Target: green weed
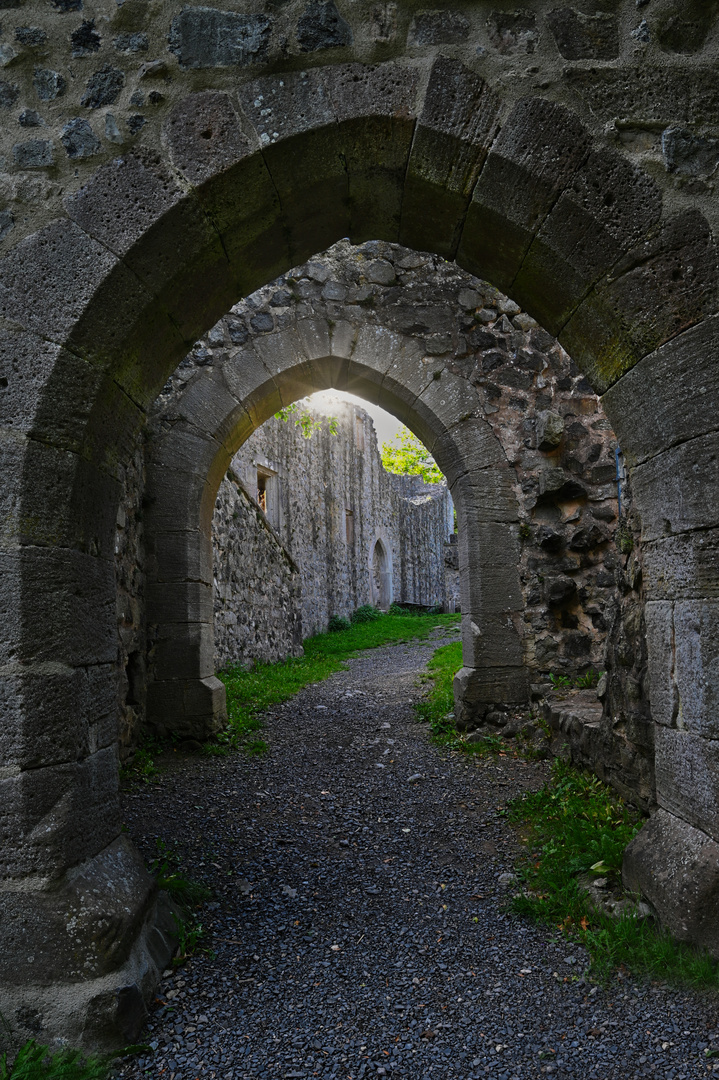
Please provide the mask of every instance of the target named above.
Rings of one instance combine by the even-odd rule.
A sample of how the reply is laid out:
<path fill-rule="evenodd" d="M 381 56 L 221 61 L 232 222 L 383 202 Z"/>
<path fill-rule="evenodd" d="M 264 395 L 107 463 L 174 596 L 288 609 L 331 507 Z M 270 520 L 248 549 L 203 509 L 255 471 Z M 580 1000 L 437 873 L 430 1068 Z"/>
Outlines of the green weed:
<path fill-rule="evenodd" d="M 375 621 L 382 617 L 382 613 L 372 605 L 366 604 L 357 608 L 351 615 L 351 623 L 355 624 Z"/>
<path fill-rule="evenodd" d="M 159 775 L 160 771 L 155 762 L 156 755 L 160 753 L 162 748 L 156 740 L 148 740 L 136 749 L 132 758 L 129 762 L 121 767 L 120 772 L 121 779 L 127 781 L 138 781 L 147 783 L 154 777 Z"/>
<path fill-rule="evenodd" d="M 550 674 L 549 679 L 555 689 L 586 689 L 595 687 L 604 673 L 595 671 L 592 667 L 585 674 L 573 678 L 569 676 Z"/>
<path fill-rule="evenodd" d="M 107 1060 L 94 1057 L 85 1057 L 80 1051 L 65 1049 L 53 1053 L 48 1047 L 30 1040 L 18 1052 L 11 1066 L 8 1062 L 9 1054 L 5 1053 L 0 1060 L 0 1080 L 103 1080 L 107 1076 L 109 1065 Z"/>
<path fill-rule="evenodd" d="M 462 642 L 454 642 L 436 649 L 428 664 L 428 674 L 422 680 L 433 683 L 427 696 L 414 706 L 418 721 L 430 724 L 430 738 L 436 745 L 474 755 L 498 754 L 508 750 L 508 746 L 499 736 L 487 735 L 479 741 L 470 743 L 461 738 L 455 727 L 453 686 L 454 676 L 462 665 Z"/>
<path fill-rule="evenodd" d="M 211 896 L 211 891 L 205 884 L 193 880 L 185 876 L 180 869 L 180 858 L 177 852 L 161 839 L 156 838 L 157 856 L 150 864 L 150 872 L 156 877 L 159 888 L 165 890 L 182 906 L 189 909 L 198 907 Z"/>
<path fill-rule="evenodd" d="M 329 620 L 328 625 L 328 632 L 332 633 L 341 632 L 349 629 L 351 624 L 349 620 L 341 616 L 336 615 L 332 615 Z"/>
<path fill-rule="evenodd" d="M 262 728 L 262 713 L 267 709 L 290 699 L 307 685 L 323 681 L 346 666 L 346 661 L 362 650 L 409 639 L 425 639 L 436 626 L 455 627 L 460 620 L 460 615 L 410 615 L 402 614 L 382 613 L 378 618 L 352 624 L 341 631 L 317 635 L 304 641 L 304 656 L 272 664 L 257 663 L 249 671 L 237 665 L 229 667 L 218 673 L 226 687 L 229 722 L 227 731 L 221 734 L 216 743 L 205 746 L 207 753 L 222 754 L 240 747 L 251 753 L 261 753 L 267 746 L 253 734 Z"/>
<path fill-rule="evenodd" d="M 620 967 L 634 975 L 705 987 L 719 988 L 716 964 L 706 955 L 677 942 L 650 921 L 637 918 L 632 912 L 615 920 L 592 906 L 585 892 L 578 887 L 577 875 L 593 870 L 619 883 L 623 851 L 643 822 L 614 792 L 596 778 L 556 759 L 553 764 L 551 781 L 538 792 L 511 801 L 507 815 L 517 828 L 528 850 L 518 870 L 524 890 L 511 901 L 515 911 L 556 926 L 567 936 L 581 943 L 590 953 L 593 969 L 604 978 Z"/>

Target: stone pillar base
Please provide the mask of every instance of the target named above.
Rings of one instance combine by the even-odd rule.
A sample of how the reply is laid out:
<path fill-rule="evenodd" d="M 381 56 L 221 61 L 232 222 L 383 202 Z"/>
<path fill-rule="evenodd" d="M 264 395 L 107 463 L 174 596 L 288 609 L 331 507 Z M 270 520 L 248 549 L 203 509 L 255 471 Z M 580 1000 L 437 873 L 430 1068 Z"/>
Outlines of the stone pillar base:
<path fill-rule="evenodd" d="M 496 704 L 523 705 L 530 701 L 529 680 L 525 668 L 509 666 L 487 668 L 463 667 L 455 676 L 453 685 L 456 724 L 458 731 L 470 731 L 481 724 L 487 712 Z"/>
<path fill-rule="evenodd" d="M 665 810 L 659 809 L 627 846 L 624 856 L 622 873 L 624 885 L 630 890 L 641 894 L 653 907 L 661 924 L 675 938 L 704 948 L 719 960 L 719 844 L 706 834 Z"/>
<path fill-rule="evenodd" d="M 0 1010 L 17 1045 L 31 1038 L 51 1046 L 66 1044 L 94 1050 L 112 1050 L 137 1040 L 146 1018 L 146 1007 L 176 947 L 177 927 L 173 915 L 179 912 L 166 893 L 159 893 L 136 848 L 122 835 L 97 856 L 73 869 L 46 889 L 16 891 L 11 885 L 0 893 L 0 924 L 3 945 L 0 957 Z"/>
<path fill-rule="evenodd" d="M 173 735 L 180 738 L 204 742 L 226 726 L 227 720 L 226 691 L 223 683 L 215 675 L 199 679 L 178 679 L 153 681 L 148 685 L 147 704 L 147 723 L 160 736 Z"/>

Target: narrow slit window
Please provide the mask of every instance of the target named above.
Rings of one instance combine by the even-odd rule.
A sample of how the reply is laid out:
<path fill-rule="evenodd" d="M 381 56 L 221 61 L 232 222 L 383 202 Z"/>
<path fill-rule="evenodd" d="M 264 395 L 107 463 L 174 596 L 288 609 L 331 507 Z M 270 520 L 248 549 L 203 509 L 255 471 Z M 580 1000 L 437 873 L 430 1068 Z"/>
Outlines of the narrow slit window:
<path fill-rule="evenodd" d="M 257 476 L 257 501 L 264 514 L 267 515 L 268 508 L 267 505 L 267 481 L 268 477 L 264 474 L 258 471 Z"/>
<path fill-rule="evenodd" d="M 352 547 L 354 543 L 354 513 L 350 510 L 345 510 L 345 539 L 348 547 Z"/>
<path fill-rule="evenodd" d="M 357 450 L 364 453 L 365 447 L 365 430 L 364 419 L 356 414 L 355 417 L 355 442 Z"/>

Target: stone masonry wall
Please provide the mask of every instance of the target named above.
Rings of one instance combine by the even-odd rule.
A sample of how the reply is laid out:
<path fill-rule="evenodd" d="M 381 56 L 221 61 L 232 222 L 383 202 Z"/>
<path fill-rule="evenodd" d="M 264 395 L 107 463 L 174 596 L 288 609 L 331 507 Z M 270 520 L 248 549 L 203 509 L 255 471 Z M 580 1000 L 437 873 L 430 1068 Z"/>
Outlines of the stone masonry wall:
<path fill-rule="evenodd" d="M 214 616 L 216 668 L 220 669 L 229 662 L 254 659 L 272 662 L 302 654 L 301 572 L 268 523 L 262 511 L 234 471 L 230 470 L 220 486 L 213 518 Z"/>
<path fill-rule="evenodd" d="M 333 401 L 301 403 L 301 409 L 319 425 L 308 439 L 293 421 L 271 418 L 245 442 L 233 459 L 231 472 L 219 488 L 213 523 L 215 594 L 215 644 L 217 663 L 273 660 L 300 652 L 302 638 L 325 630 L 332 614 L 347 618 L 359 605 L 378 602 L 371 584 L 371 557 L 378 538 L 385 545 L 392 570 L 393 600 L 427 605 L 446 604 L 444 546 L 451 528 L 451 500 L 445 485 L 424 485 L 415 478 L 396 477 L 383 470 L 372 420 L 364 410 L 339 398 Z M 257 505 L 258 469 L 266 478 L 266 517 Z M 285 567 L 294 566 L 292 588 L 285 581 Z M 273 590 L 281 582 L 274 609 L 272 604 Z M 330 416 L 337 422 L 336 435 L 329 428 Z M 262 612 L 258 619 L 253 613 L 256 603 Z"/>
<path fill-rule="evenodd" d="M 191 90 L 214 89 L 236 94 L 249 109 L 254 98 L 242 99 L 242 81 L 268 73 L 310 70 L 322 64 L 356 62 L 375 64 L 400 57 L 415 63 L 443 52 L 463 62 L 515 100 L 533 94 L 571 106 L 598 136 L 647 169 L 680 205 L 687 197 L 700 202 L 712 221 L 717 219 L 712 180 L 719 155 L 719 104 L 715 75 L 717 5 L 706 0 L 657 0 L 637 7 L 637 0 L 599 0 L 567 6 L 548 0 L 507 6 L 494 0 L 471 0 L 430 8 L 416 0 L 404 3 L 369 0 L 255 0 L 238 12 L 226 4 L 199 6 L 99 0 L 57 0 L 54 4 L 4 0 L 0 41 L 0 244 L 14 244 L 39 224 L 57 216 L 64 197 L 84 183 L 95 167 L 135 148 L 155 154 L 176 103 Z"/>

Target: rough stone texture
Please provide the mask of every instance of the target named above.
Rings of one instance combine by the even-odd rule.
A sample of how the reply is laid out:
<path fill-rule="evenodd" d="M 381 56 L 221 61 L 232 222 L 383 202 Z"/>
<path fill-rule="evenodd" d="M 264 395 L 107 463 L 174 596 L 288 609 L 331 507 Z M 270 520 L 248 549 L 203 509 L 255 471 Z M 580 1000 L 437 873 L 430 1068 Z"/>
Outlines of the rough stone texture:
<path fill-rule="evenodd" d="M 263 60 L 266 57 L 272 21 L 264 15 L 247 15 L 205 7 L 191 7 L 183 10 L 172 22 L 169 36 L 170 50 L 175 53 L 182 68 L 205 68 L 235 66 L 243 67 Z"/>
<path fill-rule="evenodd" d="M 232 467 L 221 484 L 214 511 L 212 528 L 215 666 L 219 669 L 229 663 L 250 664 L 255 661 L 272 662 L 303 654 L 302 577 L 300 569 L 273 529 L 252 494 Z"/>
<path fill-rule="evenodd" d="M 4 334 L 14 341 L 2 400 L 10 404 L 8 484 L 13 513 L 4 522 L 5 562 L 3 656 L 29 663 L 95 664 L 105 656 L 113 587 L 106 563 L 81 601 L 74 592 L 106 543 L 118 496 L 114 471 L 147 407 L 190 345 L 236 301 L 341 238 L 402 240 L 401 210 L 417 117 L 421 116 L 438 46 L 415 46 L 404 56 L 413 9 L 398 4 L 396 33 L 387 4 L 379 15 L 389 34 L 375 33 L 374 3 L 338 0 L 336 11 L 351 29 L 351 44 L 303 53 L 295 31 L 309 6 L 302 0 L 272 6 L 273 27 L 264 65 L 186 71 L 166 48 L 169 27 L 183 6 L 121 4 L 109 14 L 90 0 L 60 0 L 53 4 L 4 2 L 2 25 L 6 75 L 0 86 L 0 198 L 16 224 L 3 238 L 0 298 Z M 413 217 L 427 222 L 421 248 L 454 253 L 465 268 L 514 293 L 515 300 L 555 331 L 596 390 L 614 389 L 606 409 L 631 465 L 687 440 L 696 445 L 631 478 L 647 544 L 668 540 L 661 513 L 668 463 L 691 497 L 686 516 L 674 500 L 670 522 L 674 537 L 714 526 L 710 432 L 716 428 L 716 390 L 711 350 L 688 350 L 668 381 L 657 377 L 659 354 L 682 358 L 681 338 L 702 339 L 717 305 L 713 234 L 719 218 L 712 177 L 666 169 L 660 134 L 668 128 L 690 131 L 693 138 L 716 139 L 719 110 L 714 4 L 653 4 L 639 12 L 633 0 L 601 5 L 618 17 L 621 53 L 615 61 L 564 60 L 546 18 L 557 0 L 511 10 L 482 0 L 452 5 L 471 25 L 467 39 L 447 47 L 460 73 L 456 118 L 473 113 L 466 100 L 482 81 L 497 98 L 498 137 L 471 150 L 445 117 L 446 153 L 435 152 L 434 185 L 414 204 Z M 139 229 L 132 254 L 154 271 L 140 276 L 112 253 L 124 245 L 124 221 L 142 201 L 127 181 L 108 200 L 109 244 L 96 243 L 68 223 L 65 202 L 91 183 L 95 169 L 116 159 L 118 137 L 175 167 L 184 151 L 182 208 L 199 207 L 216 238 L 185 249 L 186 217 L 173 207 Z M 108 92 L 116 95 L 98 155 L 71 160 L 59 147 L 62 128 Z M 176 118 L 198 117 L 196 97 L 227 102 L 236 136 L 230 146 L 205 120 L 181 125 Z M 123 83 L 94 79 L 118 70 L 113 38 L 121 33 L 146 33 L 148 53 L 122 53 Z M 17 117 L 30 108 L 46 123 L 38 129 L 53 154 L 24 151 Z M 95 20 L 101 39 L 99 51 L 72 59 L 71 33 L 84 20 Z M 38 450 L 49 446 L 68 448 L 50 500 L 40 497 L 49 457 Z M 45 590 L 43 545 L 63 551 L 53 566 L 72 586 Z M 467 196 L 453 192 L 451 146 L 469 151 L 460 172 Z M 432 405 L 418 420 L 419 429 L 448 402 L 434 385 L 421 393 Z M 21 45 L 14 31 L 32 25 L 48 35 L 41 47 Z M 478 526 L 460 564 L 481 574 Z M 131 101 L 141 82 L 163 98 L 151 109 Z M 279 103 L 270 124 L 263 128 L 258 93 Z M 182 642 L 158 643 L 158 659 L 183 656 Z M 406 408 L 421 379 L 393 392 Z M 99 471 L 88 499 L 83 461 Z M 447 331 L 439 324 L 426 335 L 438 350 Z M 687 655 L 693 655 L 697 629 L 686 622 Z M 509 669 L 487 666 L 487 677 L 501 682 Z M 186 485 L 175 496 L 199 499 L 198 488 Z M 76 563 L 67 546 L 79 545 L 87 560 Z M 23 442 L 27 431 L 38 433 L 32 453 Z M 22 727 L 29 718 L 21 708 L 12 723 Z M 674 771 L 691 787 L 689 769 Z M 713 592 L 706 577 L 695 592 Z M 476 663 L 478 640 L 467 638 Z M 95 606 L 103 612 L 96 635 Z"/>
<path fill-rule="evenodd" d="M 719 951 L 719 844 L 700 830 L 664 810 L 660 809 L 630 843 L 624 854 L 622 877 L 626 887 L 643 895 L 651 904 L 662 923 L 674 937 L 706 949 L 715 957 Z"/>

